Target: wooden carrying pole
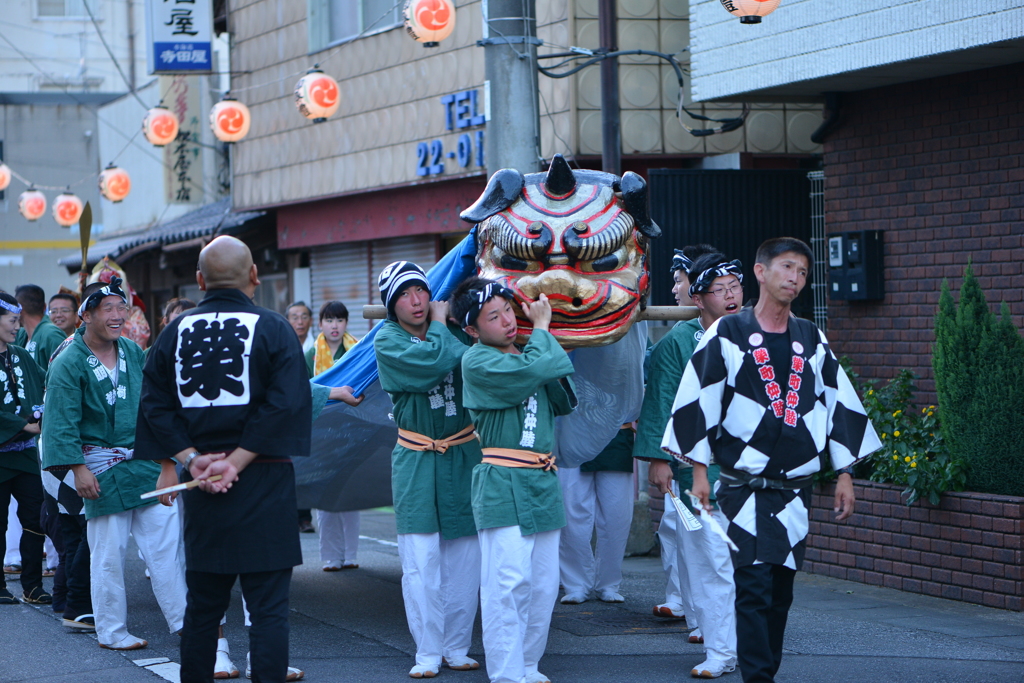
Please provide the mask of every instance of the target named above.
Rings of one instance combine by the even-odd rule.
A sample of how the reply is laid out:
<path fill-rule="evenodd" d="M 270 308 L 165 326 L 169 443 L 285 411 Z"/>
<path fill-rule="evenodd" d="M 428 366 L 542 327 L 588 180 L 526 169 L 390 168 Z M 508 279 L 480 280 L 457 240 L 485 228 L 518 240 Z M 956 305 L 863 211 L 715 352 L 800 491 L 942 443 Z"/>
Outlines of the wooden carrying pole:
<path fill-rule="evenodd" d="M 694 306 L 649 306 L 640 313 L 639 320 L 677 321 L 693 319 L 699 317 L 699 310 Z M 363 318 L 373 320 L 385 319 L 387 311 L 383 305 L 363 305 Z"/>

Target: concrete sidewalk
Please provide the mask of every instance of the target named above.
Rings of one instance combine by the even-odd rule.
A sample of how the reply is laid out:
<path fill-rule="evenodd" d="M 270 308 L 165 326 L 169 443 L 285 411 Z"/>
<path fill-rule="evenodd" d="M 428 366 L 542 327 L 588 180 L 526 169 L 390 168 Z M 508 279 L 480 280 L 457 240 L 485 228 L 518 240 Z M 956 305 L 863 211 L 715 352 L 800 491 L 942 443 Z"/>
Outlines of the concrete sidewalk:
<path fill-rule="evenodd" d="M 1010 612 L 799 573 L 779 683 L 977 682 L 1024 683 L 1024 614 Z M 363 512 L 358 570 L 322 573 L 315 534 L 301 535 L 306 564 L 295 569 L 292 587 L 291 664 L 306 671 L 306 680 L 314 683 L 406 681 L 415 648 L 405 623 L 393 516 L 383 512 Z M 555 683 L 648 683 L 689 680 L 689 669 L 703 660 L 701 646 L 685 642 L 686 623 L 653 618 L 650 607 L 663 600 L 664 582 L 659 558 L 642 557 L 625 560 L 624 604 L 614 605 L 591 601 L 578 606 L 556 605 L 547 651 L 540 668 Z M 145 650 L 122 654 L 99 649 L 93 636 L 67 633 L 48 607 L 0 606 L 0 683 L 28 681 L 106 682 L 163 681 L 131 661 L 165 657 L 177 663 L 179 639 L 168 634 L 136 553 L 129 549 L 127 564 L 130 631 L 151 643 Z M 235 664 L 244 669 L 247 635 L 237 598 L 229 608 L 227 632 Z M 455 672 L 443 669 L 440 676 L 451 683 L 487 683 L 485 671 Z M 478 622 L 470 655 L 484 662 Z M 739 672 L 722 677 L 725 683 L 741 683 Z"/>

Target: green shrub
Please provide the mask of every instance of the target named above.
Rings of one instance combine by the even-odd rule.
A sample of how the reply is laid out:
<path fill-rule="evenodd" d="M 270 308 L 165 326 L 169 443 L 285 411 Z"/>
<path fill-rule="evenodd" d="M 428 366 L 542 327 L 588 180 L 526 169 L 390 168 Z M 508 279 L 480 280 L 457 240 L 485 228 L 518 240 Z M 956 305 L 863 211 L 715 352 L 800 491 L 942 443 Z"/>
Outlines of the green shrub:
<path fill-rule="evenodd" d="M 952 457 L 946 449 L 940 425 L 939 410 L 933 405 L 917 409 L 913 401 L 916 390 L 914 373 L 904 369 L 882 387 L 876 390 L 873 382 L 865 383 L 862 398 L 867 415 L 885 446 L 867 459 L 865 463 L 859 466 L 857 474 L 876 481 L 906 486 L 906 504 L 910 505 L 920 498 L 924 498 L 937 505 L 943 492 L 964 490 L 966 482 L 966 460 Z"/>
<path fill-rule="evenodd" d="M 971 464 L 966 486 L 975 491 L 1011 495 L 1024 495 L 1024 342 L 1011 320 L 1007 306 L 1003 303 L 1001 319 L 997 320 L 988 306 L 970 263 L 965 271 L 959 306 L 955 305 L 947 283 L 943 283 L 935 326 L 936 339 L 933 351 L 933 362 L 938 400 L 943 409 L 942 432 L 950 458 Z"/>

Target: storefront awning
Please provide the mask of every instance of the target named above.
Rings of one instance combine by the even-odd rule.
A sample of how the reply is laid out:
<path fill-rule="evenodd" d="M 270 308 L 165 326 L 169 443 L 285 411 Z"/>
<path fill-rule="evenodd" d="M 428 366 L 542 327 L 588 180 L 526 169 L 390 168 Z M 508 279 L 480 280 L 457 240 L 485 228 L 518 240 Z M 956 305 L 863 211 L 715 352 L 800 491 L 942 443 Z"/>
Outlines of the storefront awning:
<path fill-rule="evenodd" d="M 260 211 L 236 213 L 232 212 L 229 197 L 203 206 L 180 217 L 139 230 L 106 236 L 92 245 L 89 249 L 87 260 L 89 267 L 93 266 L 106 256 L 121 263 L 141 253 L 154 249 L 163 249 L 192 242 L 197 248 L 202 246 L 201 241 L 222 234 L 232 235 L 242 232 L 251 222 L 263 217 L 265 213 Z M 81 252 L 61 258 L 58 265 L 66 267 L 70 273 L 77 272 L 81 266 Z"/>

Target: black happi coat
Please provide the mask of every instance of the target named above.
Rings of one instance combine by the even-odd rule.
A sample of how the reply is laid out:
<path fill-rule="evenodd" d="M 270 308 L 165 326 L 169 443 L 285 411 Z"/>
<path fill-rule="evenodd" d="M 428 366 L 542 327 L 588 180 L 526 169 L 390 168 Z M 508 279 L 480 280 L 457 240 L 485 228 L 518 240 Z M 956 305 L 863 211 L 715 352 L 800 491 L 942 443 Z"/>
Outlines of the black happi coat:
<path fill-rule="evenodd" d="M 820 471 L 820 459 L 827 451 L 834 469 L 850 466 L 882 446 L 847 376 L 832 353 L 823 334 L 809 321 L 790 317 L 788 334 L 768 335 L 760 328 L 752 309 L 721 318 L 707 330 L 685 369 L 661 447 L 682 462 L 709 464 L 713 460 L 724 467 L 774 479 L 795 479 Z M 716 500 L 730 522 L 728 532 L 739 548 L 733 559 L 736 566 L 769 563 L 800 569 L 808 526 L 809 490 L 753 490 L 747 486 L 719 486 Z"/>
<path fill-rule="evenodd" d="M 201 303 L 169 324 L 157 338 L 145 365 L 135 444 L 135 458 L 166 459 L 191 446 L 202 453 L 229 452 L 238 446 L 259 454 L 227 493 L 211 494 L 195 489 L 184 492 L 186 565 L 189 570 L 223 573 L 273 571 L 302 564 L 298 533 L 294 473 L 290 457 L 309 456 L 311 435 L 311 396 L 302 349 L 293 330 L 281 315 L 260 307 L 237 289 L 221 289 L 208 292 Z"/>

